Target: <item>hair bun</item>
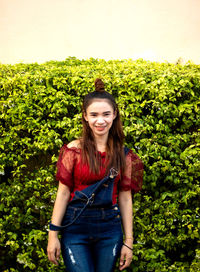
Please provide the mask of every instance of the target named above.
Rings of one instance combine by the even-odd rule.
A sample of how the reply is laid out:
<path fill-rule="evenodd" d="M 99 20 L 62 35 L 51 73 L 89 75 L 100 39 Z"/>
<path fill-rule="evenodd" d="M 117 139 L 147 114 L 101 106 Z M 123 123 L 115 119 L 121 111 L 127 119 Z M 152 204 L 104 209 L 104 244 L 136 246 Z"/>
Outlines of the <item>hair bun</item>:
<path fill-rule="evenodd" d="M 95 90 L 99 92 L 101 92 L 105 91 L 104 86 L 104 85 L 103 81 L 99 78 L 98 77 L 95 81 Z"/>

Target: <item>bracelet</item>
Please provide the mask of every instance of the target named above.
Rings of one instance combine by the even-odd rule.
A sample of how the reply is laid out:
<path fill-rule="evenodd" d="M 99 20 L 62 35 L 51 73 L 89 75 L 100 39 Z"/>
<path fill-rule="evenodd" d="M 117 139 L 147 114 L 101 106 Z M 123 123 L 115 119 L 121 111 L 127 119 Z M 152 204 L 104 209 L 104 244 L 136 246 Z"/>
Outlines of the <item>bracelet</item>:
<path fill-rule="evenodd" d="M 125 237 L 125 240 L 129 240 L 127 239 L 133 240 L 135 238 L 131 237 Z"/>
<path fill-rule="evenodd" d="M 54 231 L 58 231 L 62 230 L 62 227 L 60 226 L 55 225 L 50 222 L 49 225 L 49 230 Z"/>
<path fill-rule="evenodd" d="M 124 243 L 122 244 L 125 246 L 132 251 L 133 251 L 133 248 L 130 247 Z"/>

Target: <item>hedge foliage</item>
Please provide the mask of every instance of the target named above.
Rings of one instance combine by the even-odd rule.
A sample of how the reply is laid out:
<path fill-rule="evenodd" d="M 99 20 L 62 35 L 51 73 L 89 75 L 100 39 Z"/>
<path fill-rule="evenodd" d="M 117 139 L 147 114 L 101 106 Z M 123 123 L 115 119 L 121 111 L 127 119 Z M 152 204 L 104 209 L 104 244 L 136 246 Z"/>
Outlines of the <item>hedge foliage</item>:
<path fill-rule="evenodd" d="M 49 262 L 46 255 L 48 222 L 50 220 L 57 189 L 57 183 L 55 179 L 56 164 L 59 150 L 63 143 L 67 143 L 80 135 L 81 127 L 81 102 L 84 95 L 94 89 L 94 79 L 101 76 L 105 83 L 106 89 L 115 96 L 119 106 L 123 121 L 126 138 L 126 144 L 136 152 L 141 157 L 145 165 L 144 182 L 143 190 L 134 196 L 134 230 L 135 236 L 133 261 L 131 266 L 133 272 L 152 272 L 187 271 L 196 272 L 200 270 L 199 227 L 200 229 L 199 212 L 200 142 L 199 132 L 200 116 L 199 106 L 200 84 L 200 66 L 190 63 L 183 66 L 166 63 L 147 62 L 141 59 L 136 61 L 130 60 L 118 60 L 108 61 L 95 59 L 81 60 L 71 57 L 61 62 L 52 61 L 41 64 L 30 64 L 0 65 L 0 91 L 1 101 L 0 126 L 1 132 L 0 151 L 0 175 L 1 179 L 0 190 L 0 263 L 1 271 L 7 272 L 36 271 L 41 272 L 64 271 L 63 261 L 58 268 Z"/>

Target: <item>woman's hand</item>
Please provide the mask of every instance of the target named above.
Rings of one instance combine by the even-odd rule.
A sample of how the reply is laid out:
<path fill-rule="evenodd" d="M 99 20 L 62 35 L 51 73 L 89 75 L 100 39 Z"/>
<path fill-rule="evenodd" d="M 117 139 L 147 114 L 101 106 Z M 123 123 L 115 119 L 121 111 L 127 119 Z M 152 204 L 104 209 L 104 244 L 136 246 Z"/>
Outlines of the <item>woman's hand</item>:
<path fill-rule="evenodd" d="M 121 254 L 120 259 L 119 269 L 122 270 L 130 266 L 132 259 L 133 255 L 132 250 L 123 245 L 121 250 Z M 131 248 L 132 248 L 132 243 L 131 243 L 127 241 L 124 243 Z"/>
<path fill-rule="evenodd" d="M 54 231 L 49 231 L 49 237 L 47 249 L 48 259 L 53 263 L 56 265 L 58 265 L 58 263 L 60 255 L 61 249 L 60 242 L 58 238 L 57 233 Z"/>

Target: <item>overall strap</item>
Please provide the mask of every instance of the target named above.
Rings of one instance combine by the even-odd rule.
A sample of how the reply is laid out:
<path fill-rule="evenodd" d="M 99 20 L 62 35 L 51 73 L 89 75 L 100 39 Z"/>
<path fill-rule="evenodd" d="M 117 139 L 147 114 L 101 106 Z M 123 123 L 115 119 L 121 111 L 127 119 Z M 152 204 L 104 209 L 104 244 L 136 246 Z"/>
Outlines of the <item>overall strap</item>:
<path fill-rule="evenodd" d="M 49 227 L 49 229 L 55 231 L 59 231 L 64 229 L 73 224 L 80 216 L 87 207 L 88 206 L 92 203 L 96 193 L 97 193 L 101 186 L 110 179 L 112 181 L 114 181 L 115 177 L 118 175 L 118 171 L 117 171 L 113 168 L 111 168 L 108 175 L 98 182 L 97 184 L 91 193 L 90 198 L 89 196 L 86 203 L 75 218 L 71 222 L 66 225 L 60 226 L 55 225 L 50 222 Z"/>
<path fill-rule="evenodd" d="M 128 147 L 124 147 L 124 151 L 125 155 L 126 156 L 130 150 Z"/>

